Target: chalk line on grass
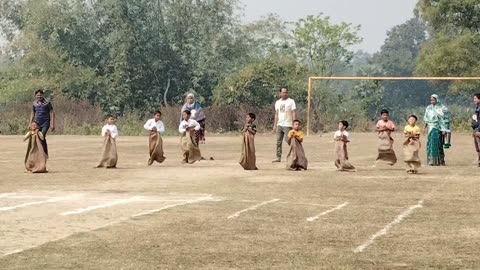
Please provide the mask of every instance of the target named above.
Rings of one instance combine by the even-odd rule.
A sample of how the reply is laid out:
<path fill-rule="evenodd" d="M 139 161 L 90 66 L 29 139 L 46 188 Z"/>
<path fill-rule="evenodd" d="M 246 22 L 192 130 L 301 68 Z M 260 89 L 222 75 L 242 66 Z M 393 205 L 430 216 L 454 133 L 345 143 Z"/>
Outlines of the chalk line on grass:
<path fill-rule="evenodd" d="M 56 202 L 68 200 L 72 199 L 76 197 L 83 196 L 83 194 L 74 194 L 72 195 L 68 195 L 68 196 L 52 198 L 47 200 L 42 201 L 30 202 L 8 207 L 4 207 L 0 208 L 0 212 L 13 210 L 30 206 L 38 205 L 43 204 Z"/>
<path fill-rule="evenodd" d="M 229 219 L 237 218 L 241 214 L 245 212 L 254 210 L 258 208 L 267 204 L 274 203 L 280 200 L 281 199 L 272 199 L 274 200 L 267 201 L 257 204 L 245 209 L 239 211 L 227 217 Z"/>
<path fill-rule="evenodd" d="M 3 198 L 15 195 L 17 193 L 1 193 L 0 196 L 0 198 Z"/>
<path fill-rule="evenodd" d="M 143 198 L 140 196 L 136 196 L 126 199 L 122 199 L 113 201 L 108 203 L 97 205 L 87 207 L 61 213 L 60 215 L 65 216 L 79 214 L 103 208 L 105 208 L 128 203 L 140 201 Z"/>
<path fill-rule="evenodd" d="M 339 210 L 343 208 L 349 204 L 349 202 L 345 202 L 345 203 L 339 205 L 335 207 L 325 211 L 315 216 L 307 218 L 307 221 L 311 222 L 316 220 L 320 218 L 322 216 L 324 216 L 328 214 L 337 210 Z"/>
<path fill-rule="evenodd" d="M 131 218 L 142 217 L 140 216 L 150 215 L 165 210 L 179 206 L 180 206 L 197 203 L 204 201 L 209 201 L 213 200 L 212 195 L 207 195 L 209 196 L 199 198 L 194 200 L 184 201 L 183 203 L 179 203 L 165 206 L 160 208 L 147 211 L 131 216 Z"/>
<path fill-rule="evenodd" d="M 385 227 L 374 234 L 365 242 L 361 245 L 354 249 L 355 254 L 356 253 L 360 253 L 362 252 L 372 244 L 374 243 L 375 239 L 376 239 L 381 236 L 386 235 L 391 228 L 395 225 L 401 223 L 403 219 L 404 219 L 413 213 L 416 209 L 424 207 L 423 206 L 424 200 L 420 200 L 416 205 L 411 206 L 399 215 L 390 223 L 385 226 Z"/>
<path fill-rule="evenodd" d="M 66 235 L 57 238 L 53 240 L 49 241 L 23 249 L 18 249 L 5 253 L 1 254 L 0 257 L 4 257 L 15 254 L 24 252 L 24 251 L 33 249 L 44 245 L 49 243 L 56 242 L 60 241 L 76 234 L 92 232 L 98 230 L 111 226 L 139 217 L 151 214 L 162 211 L 167 209 L 185 205 L 197 203 L 205 201 L 221 201 L 218 199 L 213 198 L 209 194 L 207 197 L 203 197 L 198 199 L 189 201 L 181 204 L 174 204 L 165 206 L 160 209 L 156 209 L 156 212 L 150 211 L 119 219 L 100 226 L 95 227 L 91 229 L 85 229 Z"/>

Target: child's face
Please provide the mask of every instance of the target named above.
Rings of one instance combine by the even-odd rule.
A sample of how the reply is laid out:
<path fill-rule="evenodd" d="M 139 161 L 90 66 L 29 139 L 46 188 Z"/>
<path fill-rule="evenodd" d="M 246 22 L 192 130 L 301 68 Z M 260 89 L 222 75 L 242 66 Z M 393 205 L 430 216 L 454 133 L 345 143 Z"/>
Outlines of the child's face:
<path fill-rule="evenodd" d="M 44 99 L 44 94 L 42 93 L 37 93 L 35 96 L 36 100 L 39 101 L 43 101 Z"/>
<path fill-rule="evenodd" d="M 293 129 L 297 131 L 301 129 L 301 124 L 298 122 L 294 122 L 293 125 Z"/>
<path fill-rule="evenodd" d="M 183 118 L 186 122 L 187 121 L 190 119 L 190 115 L 185 112 L 183 112 Z"/>
<path fill-rule="evenodd" d="M 154 115 L 154 117 L 155 121 L 159 121 L 161 118 L 161 114 L 157 113 Z"/>
<path fill-rule="evenodd" d="M 344 131 L 345 129 L 345 127 L 342 122 L 339 122 L 338 127 L 339 130 Z"/>
<path fill-rule="evenodd" d="M 116 120 L 112 117 L 108 117 L 110 118 L 107 118 L 107 124 L 112 125 L 115 121 Z"/>
<path fill-rule="evenodd" d="M 39 128 L 37 123 L 33 122 L 31 126 L 32 131 L 38 130 Z"/>
<path fill-rule="evenodd" d="M 389 114 L 388 113 L 384 113 L 381 115 L 381 119 L 384 121 L 388 121 L 389 117 Z"/>
<path fill-rule="evenodd" d="M 417 120 L 413 117 L 411 117 L 408 119 L 408 123 L 413 126 L 415 125 Z"/>
<path fill-rule="evenodd" d="M 251 115 L 247 115 L 246 118 L 246 122 L 250 124 L 251 123 L 255 120 L 251 117 L 249 116 Z"/>

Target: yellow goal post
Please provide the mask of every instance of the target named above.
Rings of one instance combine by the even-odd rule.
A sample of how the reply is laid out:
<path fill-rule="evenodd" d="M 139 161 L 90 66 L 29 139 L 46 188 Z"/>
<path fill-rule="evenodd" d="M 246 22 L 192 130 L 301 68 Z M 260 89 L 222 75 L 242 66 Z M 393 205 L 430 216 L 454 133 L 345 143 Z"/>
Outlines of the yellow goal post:
<path fill-rule="evenodd" d="M 307 136 L 309 136 L 311 131 L 311 117 L 310 119 L 311 111 L 311 103 L 312 85 L 314 81 L 331 80 L 357 80 L 361 81 L 363 80 L 386 81 L 400 81 L 404 80 L 421 81 L 465 81 L 480 80 L 480 77 L 351 77 L 333 76 L 327 77 L 309 77 L 308 82 L 307 112 Z"/>

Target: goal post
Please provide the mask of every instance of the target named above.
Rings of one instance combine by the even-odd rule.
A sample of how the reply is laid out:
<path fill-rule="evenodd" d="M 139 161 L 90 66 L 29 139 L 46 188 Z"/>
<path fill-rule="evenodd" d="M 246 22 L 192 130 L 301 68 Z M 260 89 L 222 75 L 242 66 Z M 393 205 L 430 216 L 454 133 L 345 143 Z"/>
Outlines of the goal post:
<path fill-rule="evenodd" d="M 356 77 L 352 77 L 335 76 L 331 77 L 309 77 L 308 80 L 307 110 L 307 136 L 309 136 L 311 132 L 311 107 L 312 89 L 312 85 L 314 81 L 337 80 L 342 81 L 350 81 L 357 80 L 361 81 L 363 80 L 386 81 L 405 81 L 409 80 L 414 81 L 467 81 L 480 80 L 480 77 Z"/>

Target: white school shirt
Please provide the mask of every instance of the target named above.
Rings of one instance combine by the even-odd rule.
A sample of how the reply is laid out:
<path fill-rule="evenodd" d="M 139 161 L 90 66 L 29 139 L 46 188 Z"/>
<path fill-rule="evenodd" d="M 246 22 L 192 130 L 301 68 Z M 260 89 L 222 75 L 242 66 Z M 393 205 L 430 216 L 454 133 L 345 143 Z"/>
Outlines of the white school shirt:
<path fill-rule="evenodd" d="M 118 131 L 116 126 L 115 125 L 111 125 L 107 124 L 102 128 L 102 136 L 105 136 L 108 129 L 109 132 L 110 130 L 110 134 L 113 139 L 116 139 L 114 138 L 118 137 Z"/>
<path fill-rule="evenodd" d="M 294 100 L 290 98 L 288 98 L 285 100 L 279 99 L 275 104 L 275 110 L 278 114 L 278 117 L 277 126 L 286 127 L 293 127 L 293 110 L 296 110 L 296 105 Z"/>
<path fill-rule="evenodd" d="M 347 139 L 348 140 L 350 141 L 349 134 L 347 131 L 343 131 L 343 132 L 339 130 L 337 130 L 334 135 L 334 139 L 338 137 L 345 136 Z"/>
<path fill-rule="evenodd" d="M 182 120 L 182 121 L 179 126 L 179 132 L 183 134 L 184 133 L 186 132 L 186 127 L 194 127 L 194 130 L 198 131 L 198 130 L 202 129 L 201 128 L 200 124 L 196 121 L 190 118 L 188 121 Z"/>
<path fill-rule="evenodd" d="M 151 129 L 156 128 L 157 130 L 157 132 L 163 133 L 165 132 L 165 128 L 163 122 L 161 120 L 157 121 L 154 120 L 156 119 L 150 119 L 145 123 L 144 128 L 147 130 L 153 130 Z"/>

